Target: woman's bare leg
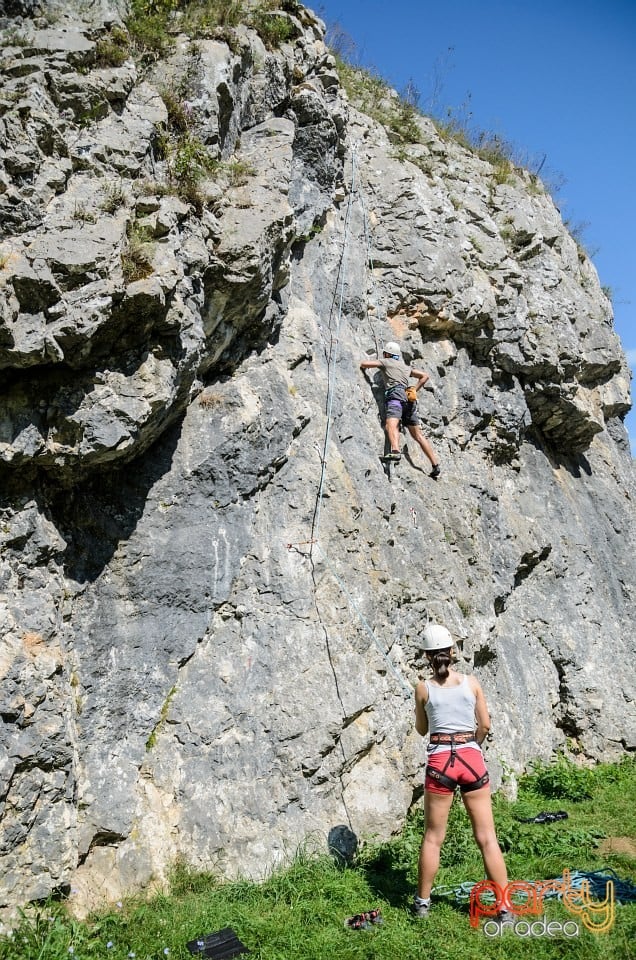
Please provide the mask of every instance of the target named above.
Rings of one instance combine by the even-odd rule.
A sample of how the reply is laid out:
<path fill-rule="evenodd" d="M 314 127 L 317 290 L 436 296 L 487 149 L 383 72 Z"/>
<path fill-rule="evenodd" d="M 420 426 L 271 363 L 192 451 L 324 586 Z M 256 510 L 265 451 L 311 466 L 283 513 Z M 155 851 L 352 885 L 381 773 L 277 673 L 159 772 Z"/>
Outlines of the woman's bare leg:
<path fill-rule="evenodd" d="M 418 869 L 418 896 L 423 899 L 429 899 L 435 877 L 439 867 L 440 851 L 446 832 L 448 817 L 453 799 L 453 794 L 440 794 L 425 790 L 425 830 L 420 851 Z"/>
<path fill-rule="evenodd" d="M 487 877 L 497 883 L 502 889 L 506 887 L 508 880 L 505 862 L 497 839 L 492 809 L 491 793 L 488 785 L 480 789 L 462 794 L 462 799 L 471 821 L 474 836 L 482 856 Z"/>

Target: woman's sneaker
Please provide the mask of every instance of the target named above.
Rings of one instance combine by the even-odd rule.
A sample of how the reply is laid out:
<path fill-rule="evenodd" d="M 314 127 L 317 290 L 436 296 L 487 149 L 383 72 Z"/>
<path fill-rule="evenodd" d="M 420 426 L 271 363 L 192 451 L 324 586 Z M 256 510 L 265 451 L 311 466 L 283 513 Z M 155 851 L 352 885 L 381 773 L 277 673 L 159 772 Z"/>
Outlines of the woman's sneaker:
<path fill-rule="evenodd" d="M 431 905 L 430 897 L 428 900 L 423 900 L 415 896 L 412 905 L 412 912 L 416 918 L 423 919 L 429 916 Z"/>
<path fill-rule="evenodd" d="M 504 909 L 499 911 L 496 918 L 496 922 L 502 927 L 508 923 L 513 924 L 515 920 L 515 914 L 510 911 Z"/>

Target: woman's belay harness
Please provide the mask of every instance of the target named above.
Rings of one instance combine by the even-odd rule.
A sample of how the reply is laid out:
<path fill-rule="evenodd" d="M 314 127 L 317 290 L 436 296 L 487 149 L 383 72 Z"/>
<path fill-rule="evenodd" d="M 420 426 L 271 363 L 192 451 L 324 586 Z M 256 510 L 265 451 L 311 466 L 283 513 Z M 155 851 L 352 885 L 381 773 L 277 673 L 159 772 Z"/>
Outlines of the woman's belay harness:
<path fill-rule="evenodd" d="M 449 756 L 441 772 L 428 765 L 426 774 L 446 788 L 454 791 L 459 786 L 462 793 L 474 791 L 486 785 L 489 781 L 489 775 L 487 771 L 481 776 L 471 766 L 456 749 L 457 745 L 469 743 L 475 739 L 475 734 L 471 733 L 435 733 L 430 735 L 430 742 L 434 744 L 449 744 L 451 748 Z M 466 784 L 461 784 L 455 779 L 447 774 L 447 770 L 454 767 L 456 759 L 474 776 L 474 782 Z"/>

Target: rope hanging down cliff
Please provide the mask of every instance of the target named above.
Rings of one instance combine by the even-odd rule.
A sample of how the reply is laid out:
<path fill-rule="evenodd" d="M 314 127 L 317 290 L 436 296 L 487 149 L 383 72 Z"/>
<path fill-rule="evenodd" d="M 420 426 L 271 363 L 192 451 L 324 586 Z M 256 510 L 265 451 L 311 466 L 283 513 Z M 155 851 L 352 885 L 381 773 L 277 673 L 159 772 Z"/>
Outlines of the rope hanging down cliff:
<path fill-rule="evenodd" d="M 317 542 L 319 533 L 328 448 L 331 433 L 333 398 L 335 391 L 336 370 L 339 346 L 339 338 L 346 280 L 347 250 L 353 201 L 357 188 L 357 150 L 354 144 L 352 151 L 352 163 L 351 184 L 345 217 L 343 243 L 337 278 L 341 281 L 336 314 L 335 337 L 332 332 L 327 360 L 328 376 L 326 415 L 326 426 L 321 457 L 321 471 L 316 506 L 312 523 L 311 535 Z"/>
<path fill-rule="evenodd" d="M 314 546 L 318 547 L 327 566 L 347 601 L 351 609 L 367 633 L 394 677 L 410 697 L 414 689 L 395 666 L 353 598 L 319 540 L 323 494 L 326 475 L 328 451 L 331 433 L 340 330 L 342 318 L 347 266 L 347 250 L 350 237 L 351 216 L 355 197 L 359 194 L 363 215 L 368 260 L 371 264 L 369 236 L 363 197 L 358 188 L 357 165 L 357 148 L 354 143 L 351 158 L 351 184 L 345 217 L 342 248 L 338 271 L 339 291 L 334 299 L 337 303 L 335 325 L 331 337 L 327 359 L 328 377 L 326 412 L 326 424 L 321 456 L 321 470 L 315 510 L 311 530 L 310 547 L 309 555 L 312 560 Z"/>

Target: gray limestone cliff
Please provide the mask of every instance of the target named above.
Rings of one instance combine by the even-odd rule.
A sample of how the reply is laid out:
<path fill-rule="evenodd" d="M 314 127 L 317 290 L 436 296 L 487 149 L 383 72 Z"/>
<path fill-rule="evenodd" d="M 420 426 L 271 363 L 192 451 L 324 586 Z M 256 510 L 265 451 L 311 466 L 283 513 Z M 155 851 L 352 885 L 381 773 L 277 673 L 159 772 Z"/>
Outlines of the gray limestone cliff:
<path fill-rule="evenodd" d="M 628 369 L 595 268 L 569 235 L 549 194 L 522 169 L 505 175 L 419 118 L 417 143 L 400 143 L 347 100 L 316 16 L 290 2 L 272 15 L 285 24 L 283 43 L 269 44 L 250 26 L 176 38 L 172 51 L 144 67 L 127 53 L 113 66 L 103 52 L 127 41 L 119 9 L 98 3 L 47 17 L 42 4 L 3 4 L 0 106 L 0 911 L 62 889 L 81 907 L 159 882 L 175 856 L 223 875 L 261 875 L 305 838 L 392 833 L 421 794 L 423 746 L 414 732 L 409 689 L 422 666 L 417 637 L 429 617 L 446 623 L 460 643 L 462 668 L 477 670 L 494 712 L 494 738 L 486 753 L 496 784 L 561 748 L 591 760 L 615 758 L 636 746 L 634 699 L 634 474 L 623 418 L 630 407 Z M 407 434 L 401 464 L 383 464 L 382 391 L 358 366 L 387 338 L 400 340 L 407 361 L 430 372 L 432 390 L 420 393 L 419 411 L 443 466 L 440 480 Z"/>

